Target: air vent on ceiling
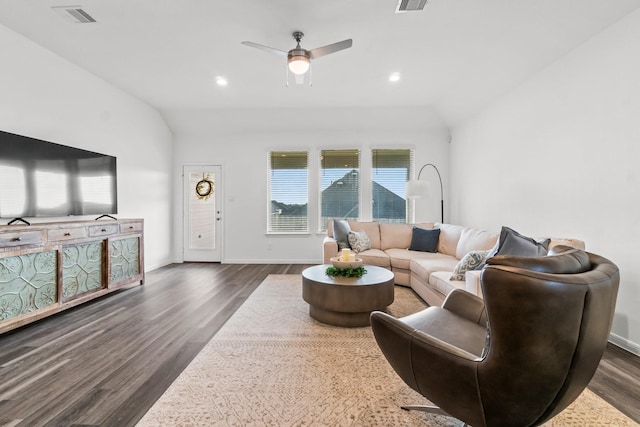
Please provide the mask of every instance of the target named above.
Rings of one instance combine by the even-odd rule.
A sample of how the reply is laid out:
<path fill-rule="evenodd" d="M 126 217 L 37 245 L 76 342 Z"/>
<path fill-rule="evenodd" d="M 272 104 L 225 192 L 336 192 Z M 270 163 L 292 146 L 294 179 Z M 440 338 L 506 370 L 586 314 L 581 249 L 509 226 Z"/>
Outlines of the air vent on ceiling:
<path fill-rule="evenodd" d="M 53 6 L 52 9 L 58 13 L 66 18 L 71 20 L 76 23 L 92 23 L 97 21 L 84 10 L 83 10 L 81 6 Z"/>
<path fill-rule="evenodd" d="M 423 9 L 427 2 L 427 0 L 399 0 L 396 9 L 396 13 L 400 13 L 412 11 L 418 11 Z"/>

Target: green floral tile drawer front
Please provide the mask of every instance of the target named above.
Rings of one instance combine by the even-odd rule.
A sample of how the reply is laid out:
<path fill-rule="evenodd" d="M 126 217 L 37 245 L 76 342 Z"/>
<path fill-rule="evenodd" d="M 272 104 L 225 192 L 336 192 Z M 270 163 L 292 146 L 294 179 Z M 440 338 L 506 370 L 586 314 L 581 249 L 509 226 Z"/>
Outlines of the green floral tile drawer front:
<path fill-rule="evenodd" d="M 56 250 L 30 254 L 0 258 L 0 320 L 5 320 L 55 304 L 57 300 L 56 279 L 57 267 Z"/>
<path fill-rule="evenodd" d="M 63 298 L 66 299 L 102 288 L 102 242 L 95 242 L 87 244 L 65 247 L 63 251 L 62 288 Z"/>
<path fill-rule="evenodd" d="M 139 252 L 139 237 L 132 238 L 113 240 L 111 242 L 111 249 L 110 253 L 111 263 L 111 278 L 110 283 L 116 283 L 140 275 Z"/>

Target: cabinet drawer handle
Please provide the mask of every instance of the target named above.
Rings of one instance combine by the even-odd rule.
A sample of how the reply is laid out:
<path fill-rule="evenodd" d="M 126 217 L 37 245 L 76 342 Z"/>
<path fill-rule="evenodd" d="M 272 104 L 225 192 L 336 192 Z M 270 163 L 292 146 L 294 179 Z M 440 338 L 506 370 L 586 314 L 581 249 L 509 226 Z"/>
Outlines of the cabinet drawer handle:
<path fill-rule="evenodd" d="M 18 242 L 22 240 L 21 237 L 15 237 L 12 239 L 13 240 L 11 241 Z"/>
<path fill-rule="evenodd" d="M 64 236 L 71 236 L 71 233 L 67 232 L 66 233 L 65 231 Z"/>
<path fill-rule="evenodd" d="M 102 230 L 101 228 L 101 232 L 106 232 L 107 230 L 103 228 Z"/>
<path fill-rule="evenodd" d="M 133 229 L 134 227 L 133 226 L 129 226 L 129 229 Z"/>

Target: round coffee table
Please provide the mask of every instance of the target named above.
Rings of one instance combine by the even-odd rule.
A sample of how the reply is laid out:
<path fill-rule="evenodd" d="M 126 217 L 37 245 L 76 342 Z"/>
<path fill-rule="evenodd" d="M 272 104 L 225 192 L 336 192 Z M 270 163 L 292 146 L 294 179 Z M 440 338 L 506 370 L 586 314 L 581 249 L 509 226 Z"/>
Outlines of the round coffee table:
<path fill-rule="evenodd" d="M 302 274 L 303 298 L 310 305 L 309 312 L 311 317 L 321 322 L 337 326 L 349 327 L 370 326 L 370 313 L 375 310 L 383 310 L 394 301 L 394 276 L 392 272 L 382 267 L 364 265 L 367 273 L 359 278 L 333 277 L 326 275 L 325 270 L 331 265 L 326 264 L 306 268 Z"/>

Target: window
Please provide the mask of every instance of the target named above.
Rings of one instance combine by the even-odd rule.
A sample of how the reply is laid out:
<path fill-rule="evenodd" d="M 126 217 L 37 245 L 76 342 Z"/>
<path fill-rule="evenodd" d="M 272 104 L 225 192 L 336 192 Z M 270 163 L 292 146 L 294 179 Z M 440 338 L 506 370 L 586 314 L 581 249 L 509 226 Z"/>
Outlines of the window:
<path fill-rule="evenodd" d="M 0 180 L 0 203 L 2 215 L 7 217 L 12 216 L 16 217 L 21 215 L 26 211 L 27 203 L 27 184 L 26 171 L 23 167 L 8 165 L 0 165 L 0 174 L 4 179 Z"/>
<path fill-rule="evenodd" d="M 309 232 L 308 209 L 308 151 L 271 151 L 269 155 L 269 201 L 268 232 Z"/>
<path fill-rule="evenodd" d="M 327 220 L 336 218 L 357 220 L 359 216 L 359 189 L 360 185 L 359 150 L 322 150 L 320 155 L 321 169 L 321 213 L 320 224 L 321 230 L 326 230 Z"/>
<path fill-rule="evenodd" d="M 371 196 L 373 220 L 381 222 L 407 223 L 411 217 L 405 194 L 405 188 L 413 163 L 412 151 L 408 149 L 373 149 L 372 154 L 372 192 Z"/>
<path fill-rule="evenodd" d="M 35 190 L 37 205 L 45 210 L 58 208 L 66 203 L 70 199 L 66 192 L 69 187 L 68 176 L 60 172 L 52 171 L 36 170 L 34 174 L 36 183 Z"/>

